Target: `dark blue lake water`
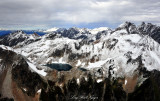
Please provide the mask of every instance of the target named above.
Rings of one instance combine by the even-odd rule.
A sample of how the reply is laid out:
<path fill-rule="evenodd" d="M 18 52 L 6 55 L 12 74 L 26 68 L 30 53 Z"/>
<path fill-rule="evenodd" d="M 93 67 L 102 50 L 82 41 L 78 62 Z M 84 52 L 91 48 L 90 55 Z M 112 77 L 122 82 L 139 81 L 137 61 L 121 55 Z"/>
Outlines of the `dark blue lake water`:
<path fill-rule="evenodd" d="M 49 64 L 43 65 L 49 67 L 53 69 L 55 69 L 59 71 L 68 71 L 73 68 L 72 67 L 72 66 L 68 64 L 55 63 Z"/>

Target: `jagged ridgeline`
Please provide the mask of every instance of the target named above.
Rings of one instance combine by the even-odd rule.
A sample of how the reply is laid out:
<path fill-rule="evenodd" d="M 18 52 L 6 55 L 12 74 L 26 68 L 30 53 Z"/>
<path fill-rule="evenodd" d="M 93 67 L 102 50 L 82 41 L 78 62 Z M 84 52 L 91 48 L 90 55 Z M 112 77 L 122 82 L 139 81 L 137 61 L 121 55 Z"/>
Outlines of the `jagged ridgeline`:
<path fill-rule="evenodd" d="M 105 27 L 101 28 L 91 29 L 70 28 L 68 29 L 60 28 L 53 31 L 43 31 L 47 34 L 41 36 L 35 33 L 33 34 L 27 34 L 22 31 L 17 31 L 0 37 L 0 101 L 160 101 L 160 49 L 159 45 L 160 41 L 160 27 L 149 23 L 142 23 L 141 25 L 137 26 L 130 22 L 126 22 L 114 30 Z"/>

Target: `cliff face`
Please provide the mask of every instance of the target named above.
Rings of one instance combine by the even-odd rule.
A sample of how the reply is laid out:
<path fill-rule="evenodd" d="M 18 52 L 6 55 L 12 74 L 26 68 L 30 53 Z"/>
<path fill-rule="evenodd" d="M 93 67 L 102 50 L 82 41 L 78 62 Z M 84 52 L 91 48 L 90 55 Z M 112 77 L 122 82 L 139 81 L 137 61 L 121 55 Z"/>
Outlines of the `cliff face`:
<path fill-rule="evenodd" d="M 43 79 L 36 73 L 35 73 L 30 70 L 25 58 L 20 55 L 19 55 L 14 52 L 10 50 L 7 50 L 0 48 L 0 54 L 1 63 L 0 68 L 1 66 L 0 79 L 0 88 L 1 100 L 6 100 L 4 99 L 19 101 L 38 101 L 38 98 L 35 98 L 38 90 L 41 89 L 46 89 L 47 86 Z"/>

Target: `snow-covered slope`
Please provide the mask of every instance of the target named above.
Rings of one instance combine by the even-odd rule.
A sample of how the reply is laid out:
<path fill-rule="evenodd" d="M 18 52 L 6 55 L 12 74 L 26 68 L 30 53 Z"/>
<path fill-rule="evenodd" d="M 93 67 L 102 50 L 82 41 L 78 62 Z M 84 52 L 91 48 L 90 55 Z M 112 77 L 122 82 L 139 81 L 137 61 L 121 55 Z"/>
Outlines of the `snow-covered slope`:
<path fill-rule="evenodd" d="M 9 50 L 14 51 L 13 48 L 3 45 L 0 45 L 0 49 L 1 48 L 5 50 Z"/>
<path fill-rule="evenodd" d="M 46 76 L 47 73 L 43 70 L 38 70 L 37 68 L 33 63 L 26 59 L 27 64 L 28 62 L 29 68 L 30 70 L 39 74 L 39 75 Z M 0 44 L 0 49 L 4 50 L 2 51 L 7 51 L 11 53 L 11 52 L 15 52 L 13 53 L 18 56 L 19 55 L 15 53 L 17 52 L 12 48 L 7 46 L 1 45 Z M 16 62 L 18 61 L 16 60 L 14 61 L 17 66 Z M 2 60 L 1 57 L 0 60 Z M 2 55 L 2 54 L 1 53 L 1 55 Z M 8 58 L 9 58 L 9 57 L 8 56 Z M 0 72 L 1 72 L 1 71 L 0 70 Z"/>
<path fill-rule="evenodd" d="M 16 48 L 16 52 L 25 56 L 35 65 L 40 68 L 47 70 L 46 64 L 57 63 L 66 63 L 71 65 L 76 68 L 81 67 L 93 71 L 97 71 L 98 69 L 102 69 L 106 72 L 104 76 L 108 76 L 108 72 L 111 68 L 113 73 L 114 72 L 113 76 L 120 76 L 131 75 L 141 68 L 146 68 L 150 71 L 154 69 L 159 70 L 160 64 L 159 59 L 160 61 L 159 45 L 149 33 L 153 33 L 157 31 L 159 27 L 149 24 L 142 23 L 142 25 L 137 27 L 132 23 L 128 22 L 124 22 L 126 23 L 121 24 L 118 28 L 113 31 L 106 27 L 98 28 L 92 30 L 84 28 L 79 28 L 59 29 L 53 32 L 46 34 L 41 37 L 36 34 L 28 35 L 21 31 L 14 33 L 8 35 L 1 39 L 0 42 L 7 43 L 3 45 L 13 46 L 12 47 Z"/>
<path fill-rule="evenodd" d="M 69 63 L 75 68 L 81 67 L 87 69 L 91 71 L 96 71 L 100 69 L 104 70 L 104 76 L 108 76 L 109 75 L 108 71 L 111 70 L 112 72 L 112 76 L 114 77 L 127 76 L 131 76 L 135 74 L 138 70 L 142 68 L 146 68 L 149 71 L 156 69 L 156 70 L 160 70 L 160 61 L 159 63 L 160 57 L 160 49 L 159 44 L 150 37 L 151 36 L 141 34 L 134 32 L 134 34 L 131 34 L 127 32 L 129 31 L 123 27 L 125 26 L 121 26 L 121 28 L 117 29 L 114 31 L 105 35 L 105 36 L 91 43 L 89 43 L 83 40 L 77 40 L 66 38 L 61 37 L 53 39 L 49 39 L 44 36 L 41 40 L 31 44 L 27 45 L 22 48 L 18 48 L 16 51 L 25 56 L 31 61 L 38 65 L 42 68 L 46 68 L 43 64 L 49 64 L 57 62 L 61 63 Z"/>

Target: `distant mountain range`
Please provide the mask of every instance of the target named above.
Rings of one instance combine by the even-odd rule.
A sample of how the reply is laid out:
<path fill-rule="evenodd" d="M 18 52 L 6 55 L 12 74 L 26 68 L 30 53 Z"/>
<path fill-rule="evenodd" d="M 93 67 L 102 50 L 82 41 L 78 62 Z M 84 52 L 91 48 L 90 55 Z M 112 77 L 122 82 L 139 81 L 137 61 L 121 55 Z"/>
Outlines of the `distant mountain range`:
<path fill-rule="evenodd" d="M 47 34 L 45 32 L 37 30 L 21 30 L 27 34 L 31 34 L 36 33 L 39 35 L 42 35 Z M 17 32 L 15 31 L 17 30 L 0 30 L 0 36 L 7 35 L 13 33 Z"/>

